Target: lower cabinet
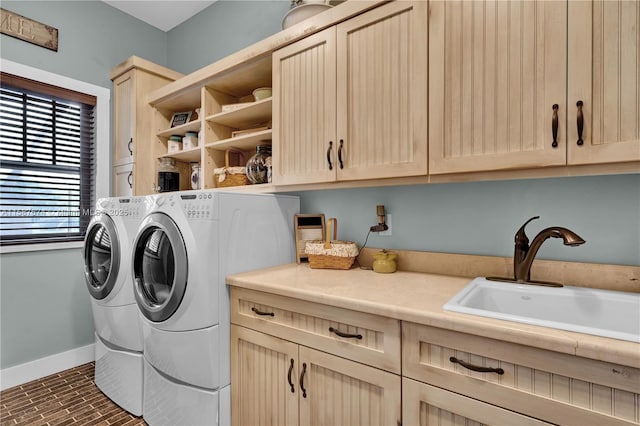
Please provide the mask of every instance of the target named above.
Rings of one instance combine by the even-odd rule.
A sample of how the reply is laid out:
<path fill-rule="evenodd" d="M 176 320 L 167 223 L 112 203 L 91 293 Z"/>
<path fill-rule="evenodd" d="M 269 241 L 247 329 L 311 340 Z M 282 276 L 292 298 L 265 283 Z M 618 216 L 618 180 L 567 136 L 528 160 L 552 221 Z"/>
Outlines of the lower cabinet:
<path fill-rule="evenodd" d="M 403 321 L 402 354 L 404 424 L 449 424 L 443 423 L 424 422 L 423 418 L 458 415 L 472 419 L 481 424 L 538 424 L 535 419 L 561 425 L 625 425 L 640 424 L 640 369 L 502 341 Z M 519 412 L 526 421 L 509 421 L 509 416 Z M 456 398 L 460 403 L 444 404 L 442 396 L 447 394 L 450 402 Z M 450 413 L 437 412 L 436 408 Z"/>
<path fill-rule="evenodd" d="M 529 425 L 640 425 L 640 369 L 548 350 L 352 310 L 243 288 L 231 287 L 231 371 L 232 425 Z"/>
<path fill-rule="evenodd" d="M 241 425 L 399 425 L 401 421 L 401 387 L 400 376 L 362 364 L 342 358 L 243 327 L 232 325 L 231 334 L 232 369 L 231 374 L 232 424 Z"/>
<path fill-rule="evenodd" d="M 403 394 L 402 398 L 403 412 L 403 425 L 435 426 L 455 426 L 459 425 L 472 426 L 495 425 L 517 425 L 522 426 L 547 425 L 551 424 L 507 410 L 452 392 L 407 378 L 402 378 Z"/>

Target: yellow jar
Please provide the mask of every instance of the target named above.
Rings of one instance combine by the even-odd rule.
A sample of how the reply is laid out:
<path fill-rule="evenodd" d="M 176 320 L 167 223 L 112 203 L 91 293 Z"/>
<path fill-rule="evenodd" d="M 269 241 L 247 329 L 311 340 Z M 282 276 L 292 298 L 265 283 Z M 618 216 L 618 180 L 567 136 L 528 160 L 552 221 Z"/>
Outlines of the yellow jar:
<path fill-rule="evenodd" d="M 382 250 L 372 256 L 374 257 L 373 268 L 374 272 L 379 273 L 391 273 L 395 272 L 397 267 L 395 259 L 398 258 L 396 254 L 385 251 L 387 250 Z"/>

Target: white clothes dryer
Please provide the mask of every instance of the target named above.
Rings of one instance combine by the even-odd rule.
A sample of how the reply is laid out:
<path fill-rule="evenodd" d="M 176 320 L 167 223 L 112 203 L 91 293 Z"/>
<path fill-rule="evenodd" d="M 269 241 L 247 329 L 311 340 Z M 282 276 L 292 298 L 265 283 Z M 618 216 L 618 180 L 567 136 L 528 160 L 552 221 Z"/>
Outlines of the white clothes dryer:
<path fill-rule="evenodd" d="M 85 238 L 84 249 L 85 279 L 90 295 L 95 328 L 95 382 L 99 389 L 119 406 L 137 416 L 142 414 L 143 361 L 142 356 L 143 345 L 139 317 L 134 295 L 130 264 L 132 245 L 135 233 L 148 207 L 149 200 L 144 197 L 123 197 L 119 198 L 102 198 L 97 201 L 94 215 L 88 226 Z"/>
<path fill-rule="evenodd" d="M 151 425 L 178 424 L 230 424 L 230 343 L 229 292 L 224 279 L 229 274 L 288 263 L 295 260 L 293 217 L 299 210 L 299 197 L 261 194 L 247 194 L 205 190 L 155 195 L 154 205 L 140 225 L 134 244 L 132 266 L 135 294 L 142 322 L 144 345 L 145 374 L 143 411 L 145 421 Z"/>

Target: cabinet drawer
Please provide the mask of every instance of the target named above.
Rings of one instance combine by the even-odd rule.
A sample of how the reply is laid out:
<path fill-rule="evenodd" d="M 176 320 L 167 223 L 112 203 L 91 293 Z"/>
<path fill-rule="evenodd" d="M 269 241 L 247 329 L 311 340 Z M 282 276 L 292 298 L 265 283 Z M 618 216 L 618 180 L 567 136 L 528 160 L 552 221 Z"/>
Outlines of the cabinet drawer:
<path fill-rule="evenodd" d="M 465 425 L 470 426 L 500 425 L 537 426 L 551 425 L 545 422 L 473 399 L 432 386 L 409 379 L 402 378 L 402 396 L 403 423 L 408 425 L 431 426 Z"/>
<path fill-rule="evenodd" d="M 400 321 L 365 313 L 244 289 L 232 287 L 231 294 L 231 322 L 326 352 L 351 359 L 398 374 L 400 373 Z M 360 337 L 340 337 L 337 332 Z"/>
<path fill-rule="evenodd" d="M 402 375 L 476 398 L 480 398 L 488 403 L 558 424 L 640 424 L 640 370 L 633 368 L 471 335 L 410 323 L 403 323 L 403 370 Z M 476 372 L 451 361 L 451 357 L 466 363 L 478 366 L 503 369 L 503 375 L 492 372 Z"/>

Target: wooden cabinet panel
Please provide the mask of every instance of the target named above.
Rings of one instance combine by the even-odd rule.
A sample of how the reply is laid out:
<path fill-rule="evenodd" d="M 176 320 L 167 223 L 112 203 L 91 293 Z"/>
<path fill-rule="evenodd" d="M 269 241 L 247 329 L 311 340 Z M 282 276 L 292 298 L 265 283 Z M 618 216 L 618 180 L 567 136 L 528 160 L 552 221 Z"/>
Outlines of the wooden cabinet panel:
<path fill-rule="evenodd" d="M 563 125 L 566 115 L 566 2 L 558 1 L 467 2 L 463 1 L 430 1 L 429 42 L 429 169 L 431 174 L 522 168 L 566 164 L 566 132 Z M 558 104 L 558 147 L 552 147 L 553 104 Z"/>
<path fill-rule="evenodd" d="M 276 142 L 273 146 L 273 183 L 278 184 L 287 184 L 335 181 L 335 151 L 337 147 L 335 136 L 336 116 L 335 39 L 336 29 L 332 27 L 275 52 L 273 56 L 273 136 Z"/>
<path fill-rule="evenodd" d="M 338 152 L 337 175 L 338 180 L 345 180 L 425 175 L 427 171 L 427 2 L 398 1 L 383 6 L 337 25 L 337 147 Z"/>
<path fill-rule="evenodd" d="M 132 162 L 134 158 L 133 151 L 134 124 L 136 118 L 135 72 L 131 71 L 117 78 L 113 81 L 114 95 L 114 116 L 113 120 L 114 130 L 114 157 L 113 161 L 115 166 Z"/>
<path fill-rule="evenodd" d="M 640 1 L 597 0 L 593 1 L 569 2 L 569 117 L 568 164 L 581 164 L 633 161 L 640 160 Z M 583 102 L 582 110 L 584 122 L 582 137 L 583 144 L 578 146 L 578 100 Z"/>
<path fill-rule="evenodd" d="M 403 323 L 403 375 L 473 397 L 480 397 L 490 404 L 503 406 L 524 414 L 541 418 L 554 423 L 591 424 L 640 424 L 640 370 L 626 367 L 474 336 L 410 323 Z M 475 372 L 451 361 L 450 357 L 478 366 L 504 369 L 504 374 Z"/>
<path fill-rule="evenodd" d="M 134 163 L 129 163 L 118 166 L 114 166 L 113 171 L 114 177 L 112 195 L 116 197 L 127 197 L 133 195 L 133 185 Z"/>
<path fill-rule="evenodd" d="M 293 343 L 244 328 L 231 325 L 231 347 L 232 355 L 231 372 L 232 424 L 252 426 L 269 425 L 298 425 L 298 399 L 299 389 L 297 385 L 298 371 L 298 345 Z M 295 385 L 292 391 L 287 382 L 289 376 Z"/>
<path fill-rule="evenodd" d="M 427 2 L 396 1 L 383 5 L 274 52 L 273 56 L 274 116 L 273 133 L 274 183 L 279 185 L 423 175 L 427 173 L 427 19 Z"/>
<path fill-rule="evenodd" d="M 403 423 L 409 425 L 432 426 L 454 426 L 458 425 L 473 426 L 496 425 L 518 425 L 523 426 L 548 425 L 548 423 L 516 413 L 432 386 L 409 379 L 402 378 L 402 387 Z"/>
<path fill-rule="evenodd" d="M 360 425 L 364 426 L 401 424 L 400 376 L 308 348 L 300 345 L 300 362 L 305 373 L 301 382 L 306 392 L 300 400 L 300 425 Z"/>
<path fill-rule="evenodd" d="M 400 322 L 390 318 L 328 306 L 276 295 L 232 287 L 231 296 L 231 316 L 232 322 L 276 336 L 284 338 L 334 354 L 396 373 L 400 374 Z M 340 337 L 329 328 L 360 337 L 360 338 Z"/>

